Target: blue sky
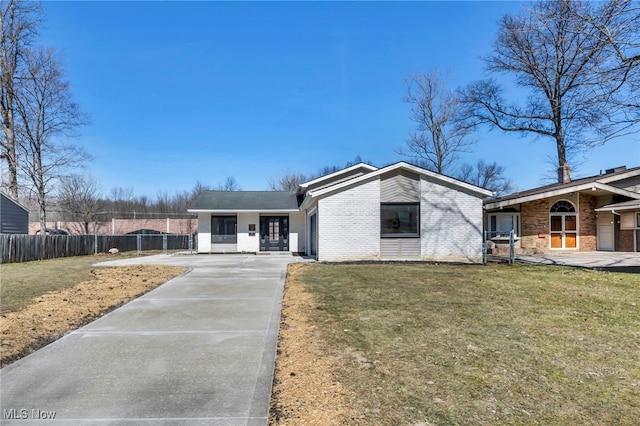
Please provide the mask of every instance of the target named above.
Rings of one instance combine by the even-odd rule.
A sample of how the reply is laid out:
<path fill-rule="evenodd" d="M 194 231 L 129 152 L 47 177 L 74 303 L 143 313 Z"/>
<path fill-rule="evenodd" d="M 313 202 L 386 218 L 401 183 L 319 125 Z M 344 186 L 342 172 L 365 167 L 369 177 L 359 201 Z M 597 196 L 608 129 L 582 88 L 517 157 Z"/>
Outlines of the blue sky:
<path fill-rule="evenodd" d="M 461 86 L 484 75 L 480 56 L 490 54 L 500 16 L 518 11 L 522 3 L 510 2 L 424 2 L 46 2 L 47 18 L 41 41 L 60 50 L 75 99 L 91 118 L 91 124 L 81 129 L 79 141 L 94 158 L 88 169 L 108 194 L 112 187 L 133 188 L 135 194 L 154 197 L 160 191 L 171 193 L 191 189 L 197 181 L 215 186 L 233 175 L 244 190 L 266 190 L 268 178 L 289 170 L 310 174 L 327 165 L 343 165 L 358 155 L 378 166 L 403 159 L 393 150 L 404 145 L 411 127 L 408 105 L 401 101 L 405 88 L 403 80 L 408 75 L 438 68 L 450 71 L 450 87 Z M 555 149 L 554 142 L 496 132 L 477 132 L 478 145 L 461 160 L 473 163 L 478 158 L 501 163 L 519 190 L 539 185 Z M 588 153 L 574 176 L 597 174 L 599 170 L 625 164 L 630 167 L 640 165 L 638 136 L 611 142 Z"/>

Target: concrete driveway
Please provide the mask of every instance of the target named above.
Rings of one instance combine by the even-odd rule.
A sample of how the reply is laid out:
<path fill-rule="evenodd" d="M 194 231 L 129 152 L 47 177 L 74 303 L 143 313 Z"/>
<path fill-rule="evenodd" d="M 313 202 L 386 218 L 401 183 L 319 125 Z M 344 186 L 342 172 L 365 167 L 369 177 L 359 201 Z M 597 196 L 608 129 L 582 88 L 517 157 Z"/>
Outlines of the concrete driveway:
<path fill-rule="evenodd" d="M 1 424 L 22 424 L 39 423 L 38 418 L 55 416 L 54 423 L 69 424 L 263 425 L 267 423 L 283 286 L 287 264 L 303 260 L 293 256 L 193 255 L 162 255 L 103 263 L 110 266 L 134 263 L 184 265 L 192 270 L 107 315 L 1 370 L 0 394 Z"/>

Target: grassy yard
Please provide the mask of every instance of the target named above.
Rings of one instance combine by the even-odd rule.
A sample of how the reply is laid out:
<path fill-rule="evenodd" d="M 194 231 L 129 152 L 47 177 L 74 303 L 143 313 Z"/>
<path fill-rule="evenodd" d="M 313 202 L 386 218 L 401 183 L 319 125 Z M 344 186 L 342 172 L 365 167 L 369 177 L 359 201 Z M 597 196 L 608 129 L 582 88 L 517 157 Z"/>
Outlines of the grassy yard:
<path fill-rule="evenodd" d="M 570 268 L 508 265 L 470 266 L 407 264 L 325 265 L 315 263 L 301 272 L 300 279 L 306 290 L 315 295 L 319 307 L 312 315 L 326 343 L 326 355 L 336 360 L 336 378 L 357 396 L 349 405 L 357 412 L 353 418 L 364 424 L 408 425 L 455 424 L 586 424 L 607 425 L 636 424 L 640 418 L 640 274 L 608 273 Z"/>
<path fill-rule="evenodd" d="M 73 257 L 21 263 L 0 264 L 0 308 L 2 313 L 15 311 L 31 303 L 32 299 L 48 292 L 60 290 L 74 286 L 78 283 L 92 279 L 91 270 L 96 268 L 91 265 L 104 260 L 114 260 L 110 258 L 105 258 L 93 256 L 79 256 Z M 129 253 L 117 257 L 122 258 L 136 256 Z"/>

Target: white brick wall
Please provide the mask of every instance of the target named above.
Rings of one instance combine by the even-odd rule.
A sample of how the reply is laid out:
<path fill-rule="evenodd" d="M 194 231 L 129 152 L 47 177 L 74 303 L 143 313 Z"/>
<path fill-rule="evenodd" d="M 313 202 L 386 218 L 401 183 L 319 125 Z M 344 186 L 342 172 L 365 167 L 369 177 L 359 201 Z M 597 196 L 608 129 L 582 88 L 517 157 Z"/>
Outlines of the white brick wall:
<path fill-rule="evenodd" d="M 247 212 L 243 213 L 238 213 L 237 218 L 237 250 L 240 252 L 259 252 L 259 243 L 260 237 L 259 235 L 260 219 L 258 212 Z M 255 224 L 256 233 L 252 236 L 249 236 L 249 224 Z"/>
<path fill-rule="evenodd" d="M 423 260 L 434 260 L 472 262 L 480 262 L 482 258 L 482 200 L 459 190 L 451 188 L 422 179 L 421 184 L 421 203 L 420 207 L 421 221 L 421 252 Z"/>
<path fill-rule="evenodd" d="M 198 253 L 207 253 L 211 252 L 211 213 L 199 213 L 198 216 Z"/>
<path fill-rule="evenodd" d="M 375 180 L 326 197 L 318 201 L 318 260 L 325 261 L 360 260 L 379 259 L 380 237 L 380 180 Z"/>
<path fill-rule="evenodd" d="M 300 212 L 298 213 L 289 213 L 289 248 L 291 252 L 296 252 L 301 253 L 305 252 L 305 212 Z"/>

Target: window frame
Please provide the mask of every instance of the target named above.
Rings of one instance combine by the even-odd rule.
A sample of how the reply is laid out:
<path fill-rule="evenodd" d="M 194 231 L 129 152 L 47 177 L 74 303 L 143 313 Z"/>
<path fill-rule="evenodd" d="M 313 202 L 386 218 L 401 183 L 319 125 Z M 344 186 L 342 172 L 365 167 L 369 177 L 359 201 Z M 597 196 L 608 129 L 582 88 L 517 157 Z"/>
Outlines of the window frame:
<path fill-rule="evenodd" d="M 499 218 L 503 217 L 510 216 L 515 219 L 515 227 L 513 227 L 515 233 L 514 237 L 520 237 L 520 218 L 521 212 L 493 212 L 488 214 L 488 228 L 490 237 L 504 237 L 509 235 L 510 231 L 500 231 L 497 229 L 499 224 Z M 493 224 L 491 219 L 495 218 L 496 229 L 494 230 L 492 226 Z"/>
<path fill-rule="evenodd" d="M 549 208 L 549 250 L 575 250 L 579 249 L 579 217 L 578 210 L 573 202 L 565 199 L 556 200 Z M 575 229 L 567 229 L 567 217 L 573 217 L 575 221 Z M 552 230 L 553 218 L 559 218 L 561 230 Z M 554 247 L 554 236 L 560 237 L 560 247 Z M 568 242 L 571 241 L 571 237 L 573 237 L 575 246 L 574 247 L 568 246 Z"/>
<path fill-rule="evenodd" d="M 237 244 L 237 224 L 238 220 L 236 215 L 211 215 L 211 244 Z M 234 227 L 233 233 L 219 233 L 219 226 L 214 227 L 214 220 L 218 219 L 222 219 L 226 222 L 233 219 L 234 223 Z M 228 231 L 227 225 L 224 225 L 225 231 Z"/>
<path fill-rule="evenodd" d="M 384 202 L 380 204 L 380 238 L 420 238 L 420 202 L 401 202 L 397 203 L 391 202 Z M 384 223 L 385 219 L 384 210 L 394 206 L 406 207 L 408 206 L 415 207 L 415 225 L 410 222 L 411 226 L 415 226 L 415 228 L 415 232 L 400 232 L 384 233 L 385 227 Z"/>

